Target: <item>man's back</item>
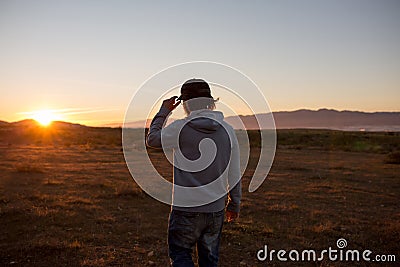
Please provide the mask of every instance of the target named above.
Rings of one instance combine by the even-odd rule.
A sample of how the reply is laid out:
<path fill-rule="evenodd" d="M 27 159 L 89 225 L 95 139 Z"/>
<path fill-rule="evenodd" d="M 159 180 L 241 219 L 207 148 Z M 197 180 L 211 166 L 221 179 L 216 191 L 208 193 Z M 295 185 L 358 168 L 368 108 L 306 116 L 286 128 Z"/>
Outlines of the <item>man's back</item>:
<path fill-rule="evenodd" d="M 148 146 L 174 150 L 174 180 L 172 209 L 169 217 L 168 236 L 169 255 L 173 266 L 194 266 L 191 254 L 193 247 L 197 247 L 199 266 L 217 266 L 219 256 L 219 246 L 225 211 L 225 202 L 229 203 L 226 208 L 228 221 L 238 217 L 241 197 L 241 190 L 238 142 L 233 128 L 225 122 L 222 112 L 214 111 L 216 101 L 212 98 L 209 86 L 204 80 L 192 79 L 183 84 L 180 98 L 173 97 L 164 101 L 159 111 L 152 121 L 147 138 Z M 163 128 L 168 115 L 180 104 L 175 102 L 177 99 L 183 101 L 183 105 L 188 117 L 171 123 L 168 127 Z"/>
<path fill-rule="evenodd" d="M 196 193 L 192 191 L 188 193 L 188 190 L 175 187 L 173 198 L 174 200 L 174 209 L 181 210 L 203 212 L 215 212 L 224 209 L 228 188 L 232 188 L 238 183 L 240 178 L 239 161 L 239 155 L 237 139 L 232 127 L 225 122 L 222 113 L 218 111 L 204 110 L 192 111 L 189 116 L 184 119 L 176 121 L 164 129 L 162 134 L 164 143 L 174 149 L 174 185 L 189 187 L 196 187 Z M 201 144 L 205 139 L 208 139 L 216 145 L 204 149 L 203 154 L 212 153 L 210 150 L 215 150 L 215 156 L 207 166 L 200 166 L 202 163 L 195 163 L 186 168 L 185 164 L 186 160 L 195 161 L 204 155 L 200 152 Z M 235 191 L 230 193 L 233 203 L 239 205 L 240 199 L 240 183 Z M 196 206 L 192 203 L 201 203 L 201 205 Z M 179 142 L 174 142 L 177 138 Z"/>

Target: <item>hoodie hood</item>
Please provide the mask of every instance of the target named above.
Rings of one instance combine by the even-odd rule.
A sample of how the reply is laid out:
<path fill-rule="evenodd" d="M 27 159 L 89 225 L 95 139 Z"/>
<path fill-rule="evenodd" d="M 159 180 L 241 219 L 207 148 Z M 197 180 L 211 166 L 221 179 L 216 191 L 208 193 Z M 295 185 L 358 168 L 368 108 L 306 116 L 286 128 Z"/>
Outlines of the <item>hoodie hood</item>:
<path fill-rule="evenodd" d="M 198 131 L 205 133 L 212 133 L 216 131 L 220 128 L 224 118 L 223 113 L 218 111 L 214 111 L 206 109 L 201 109 L 203 110 L 197 110 L 192 112 L 187 116 L 186 120 L 190 120 L 187 124 L 192 128 Z"/>

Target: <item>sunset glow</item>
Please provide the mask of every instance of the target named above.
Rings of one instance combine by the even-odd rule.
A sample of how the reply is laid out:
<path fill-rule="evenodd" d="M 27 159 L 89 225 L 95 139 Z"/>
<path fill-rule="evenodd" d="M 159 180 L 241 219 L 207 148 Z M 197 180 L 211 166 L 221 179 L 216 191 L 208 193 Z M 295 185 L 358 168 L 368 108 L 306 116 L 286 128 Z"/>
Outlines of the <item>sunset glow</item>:
<path fill-rule="evenodd" d="M 42 126 L 46 126 L 50 125 L 53 121 L 61 119 L 58 116 L 50 110 L 39 110 L 41 111 L 34 112 L 32 116 L 34 120 L 35 120 L 41 124 Z"/>

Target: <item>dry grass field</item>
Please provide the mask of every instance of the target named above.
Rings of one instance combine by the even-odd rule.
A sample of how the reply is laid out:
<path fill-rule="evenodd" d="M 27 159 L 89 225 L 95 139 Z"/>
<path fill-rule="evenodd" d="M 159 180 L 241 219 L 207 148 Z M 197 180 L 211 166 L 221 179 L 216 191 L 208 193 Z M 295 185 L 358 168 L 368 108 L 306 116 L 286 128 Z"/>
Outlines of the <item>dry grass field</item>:
<path fill-rule="evenodd" d="M 220 266 L 399 266 L 400 258 L 400 166 L 396 154 L 400 146 L 399 133 L 348 133 L 319 130 L 283 130 L 278 132 L 278 147 L 275 160 L 268 178 L 256 192 L 248 194 L 247 189 L 255 163 L 253 159 L 243 177 L 243 199 L 241 216 L 238 222 L 224 226 L 220 255 Z M 85 134 L 70 134 L 67 130 L 50 134 L 36 134 L 30 143 L 20 141 L 28 135 L 5 137 L 11 130 L 2 130 L 0 153 L 0 266 L 168 266 L 166 235 L 169 207 L 156 201 L 142 192 L 132 179 L 126 166 L 120 144 L 120 129 L 85 129 Z M 395 254 L 397 263 L 331 262 L 326 259 L 320 262 L 261 262 L 256 259 L 257 251 L 267 244 L 269 249 L 312 249 L 320 251 L 330 246 L 336 248 L 336 240 L 344 237 L 348 243 L 347 249 L 371 250 L 375 254 Z M 172 171 L 160 153 L 150 150 L 154 161 L 166 176 L 170 176 Z M 253 140 L 252 157 L 257 157 L 257 142 Z"/>

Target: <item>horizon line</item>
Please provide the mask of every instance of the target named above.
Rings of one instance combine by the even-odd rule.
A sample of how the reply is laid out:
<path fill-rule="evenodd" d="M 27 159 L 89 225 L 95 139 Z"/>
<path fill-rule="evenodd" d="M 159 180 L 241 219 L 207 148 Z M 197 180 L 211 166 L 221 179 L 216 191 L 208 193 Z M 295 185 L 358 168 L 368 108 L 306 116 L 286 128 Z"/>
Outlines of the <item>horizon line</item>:
<path fill-rule="evenodd" d="M 289 110 L 285 110 L 273 111 L 265 113 L 260 113 L 244 115 L 243 114 L 226 116 L 228 117 L 225 118 L 237 116 L 251 116 L 264 114 L 275 113 L 294 112 L 303 111 L 307 111 L 316 112 L 325 110 L 329 111 L 344 112 L 353 112 L 370 114 L 379 113 L 400 113 L 400 111 L 369 111 L 353 110 L 343 109 L 345 110 L 340 110 L 332 108 L 321 108 L 315 109 L 301 108 L 299 109 Z M 82 122 L 62 120 L 55 120 L 51 122 L 64 122 L 73 124 L 77 124 L 85 126 L 94 127 L 113 127 L 109 125 L 117 124 L 120 124 L 121 127 L 124 123 L 124 121 L 118 121 L 100 124 L 85 124 Z M 13 121 L 0 120 L 0 122 L 11 123 L 9 124 L 30 120 L 37 121 L 33 118 L 26 118 L 21 120 Z M 148 120 L 152 120 L 149 118 L 145 119 L 138 119 L 133 121 L 125 122 L 127 123 L 131 123 L 143 121 Z M 175 119 L 172 116 L 171 119 Z"/>

